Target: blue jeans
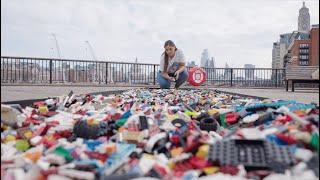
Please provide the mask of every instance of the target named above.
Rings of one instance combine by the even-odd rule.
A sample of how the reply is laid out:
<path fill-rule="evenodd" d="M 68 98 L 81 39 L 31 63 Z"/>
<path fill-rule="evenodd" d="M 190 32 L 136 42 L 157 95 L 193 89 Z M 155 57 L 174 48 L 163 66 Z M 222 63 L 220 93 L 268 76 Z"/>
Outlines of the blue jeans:
<path fill-rule="evenodd" d="M 163 89 L 169 89 L 171 84 L 171 81 L 164 78 L 161 74 L 161 72 L 158 72 L 157 76 L 157 80 L 160 85 L 160 88 Z M 177 88 L 181 86 L 187 79 L 188 77 L 188 73 L 186 69 L 184 71 L 179 74 L 179 76 L 178 80 L 176 80 L 175 88 Z"/>

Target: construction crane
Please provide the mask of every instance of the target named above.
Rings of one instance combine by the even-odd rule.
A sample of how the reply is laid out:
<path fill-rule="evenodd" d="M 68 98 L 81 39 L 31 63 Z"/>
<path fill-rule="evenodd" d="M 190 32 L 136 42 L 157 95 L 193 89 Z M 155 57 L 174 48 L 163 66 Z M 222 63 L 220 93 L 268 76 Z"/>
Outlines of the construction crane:
<path fill-rule="evenodd" d="M 55 34 L 53 32 L 52 34 L 53 38 L 54 38 L 57 51 L 59 59 L 61 59 L 61 54 L 60 47 L 59 47 L 57 39 Z"/>
<path fill-rule="evenodd" d="M 62 58 L 60 48 L 55 34 L 54 33 L 50 34 L 52 35 L 55 41 L 56 48 L 58 55 L 58 57 L 61 61 Z M 66 72 L 62 64 L 62 81 L 65 82 L 66 82 L 66 73 L 65 75 Z"/>
<path fill-rule="evenodd" d="M 91 53 L 93 61 L 96 61 L 96 57 L 93 51 L 93 49 L 90 43 L 88 42 L 90 41 L 86 41 L 84 42 L 88 45 L 90 53 Z M 93 82 L 97 79 L 96 76 L 95 66 L 93 66 L 93 72 L 92 79 L 90 78 Z M 92 72 L 88 73 L 91 74 L 91 73 Z"/>
<path fill-rule="evenodd" d="M 94 61 L 96 61 L 96 57 L 92 47 L 90 43 L 88 42 L 90 41 L 85 41 L 85 42 L 88 46 L 91 54 Z"/>
<path fill-rule="evenodd" d="M 111 83 L 113 83 L 113 79 L 112 74 L 113 76 L 113 71 L 111 67 L 105 67 L 106 69 L 108 68 L 108 73 L 106 77 L 105 77 L 107 82 L 108 81 Z M 89 42 L 90 41 L 86 41 L 84 42 L 88 45 L 91 55 L 92 55 L 92 59 L 95 61 L 97 61 L 96 55 L 95 54 L 93 48 Z M 103 73 L 105 69 L 102 68 L 102 71 L 101 68 L 100 70 L 101 66 L 98 67 L 100 67 L 98 72 L 99 84 L 101 83 L 101 79 L 103 79 Z M 96 71 L 94 71 L 94 77 L 97 78 L 96 75 Z M 104 66 L 104 64 L 99 63 L 100 66 L 101 64 L 103 68 Z M 109 77 L 109 80 L 108 79 Z"/>
<path fill-rule="evenodd" d="M 95 54 L 93 48 L 89 42 L 90 41 L 85 41 L 85 42 L 88 46 L 93 60 L 96 61 L 97 61 L 96 55 Z M 109 76 L 109 82 L 113 83 L 113 79 L 112 74 L 114 73 L 110 70 L 113 70 L 111 69 L 112 68 L 108 69 L 108 73 L 106 78 L 105 76 L 106 80 L 107 81 L 108 81 L 107 79 Z M 98 74 L 99 78 L 98 76 L 99 80 L 99 85 L 101 82 L 101 80 L 103 76 L 102 73 L 103 75 L 103 71 L 101 71 L 100 67 L 99 69 Z M 97 73 L 94 69 L 94 72 L 93 77 L 97 79 L 96 74 Z M 104 67 L 107 68 L 109 67 Z M 100 63 L 99 65 L 101 65 Z"/>

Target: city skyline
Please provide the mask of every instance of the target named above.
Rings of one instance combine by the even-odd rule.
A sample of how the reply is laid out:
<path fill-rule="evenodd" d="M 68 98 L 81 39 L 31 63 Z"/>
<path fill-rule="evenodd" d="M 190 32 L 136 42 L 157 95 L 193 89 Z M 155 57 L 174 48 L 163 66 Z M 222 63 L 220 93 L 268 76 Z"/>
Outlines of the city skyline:
<path fill-rule="evenodd" d="M 272 44 L 281 34 L 298 29 L 297 24 L 298 15 L 303 1 L 278 1 L 258 2 L 250 0 L 240 2 L 231 0 L 226 2 L 216 1 L 175 1 L 171 3 L 162 3 L 155 1 L 127 1 L 83 1 L 79 3 L 75 1 L 58 1 L 54 3 L 47 1 L 33 1 L 29 2 L 15 1 L 1 1 L 2 7 L 1 17 L 2 21 L 1 36 L 2 36 L 1 45 L 2 56 L 6 55 L 44 57 L 58 57 L 51 33 L 55 33 L 61 47 L 62 58 L 79 59 L 92 59 L 84 41 L 90 41 L 98 60 L 127 61 L 134 62 L 135 57 L 138 57 L 140 63 L 159 63 L 160 56 L 163 51 L 163 44 L 165 40 L 172 39 L 180 49 L 184 51 L 188 61 L 193 60 L 196 64 L 200 64 L 200 56 L 203 49 L 207 49 L 214 54 L 216 67 L 223 67 L 226 62 L 232 67 L 241 67 L 245 64 L 254 64 L 258 67 L 271 67 L 272 55 Z M 310 13 L 310 24 L 319 24 L 319 1 L 305 1 Z M 190 10 L 195 8 L 199 10 L 195 12 Z"/>
<path fill-rule="evenodd" d="M 301 7 L 299 10 L 299 15 L 297 21 L 298 26 L 298 30 L 295 30 L 291 32 L 287 33 L 280 34 L 278 41 L 273 42 L 272 56 L 272 68 L 285 68 L 290 65 L 309 66 L 319 66 L 319 24 L 313 25 L 310 24 L 310 16 L 309 9 L 306 5 L 304 0 Z M 275 76 L 275 74 L 272 75 Z"/>

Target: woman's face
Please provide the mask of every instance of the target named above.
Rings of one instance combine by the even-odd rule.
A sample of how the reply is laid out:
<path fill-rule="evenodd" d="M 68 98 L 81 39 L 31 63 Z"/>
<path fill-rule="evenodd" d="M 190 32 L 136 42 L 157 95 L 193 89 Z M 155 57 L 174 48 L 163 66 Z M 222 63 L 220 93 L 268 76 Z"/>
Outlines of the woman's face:
<path fill-rule="evenodd" d="M 177 49 L 173 46 L 166 46 L 165 49 L 166 54 L 170 57 L 174 57 L 175 53 L 175 49 Z"/>

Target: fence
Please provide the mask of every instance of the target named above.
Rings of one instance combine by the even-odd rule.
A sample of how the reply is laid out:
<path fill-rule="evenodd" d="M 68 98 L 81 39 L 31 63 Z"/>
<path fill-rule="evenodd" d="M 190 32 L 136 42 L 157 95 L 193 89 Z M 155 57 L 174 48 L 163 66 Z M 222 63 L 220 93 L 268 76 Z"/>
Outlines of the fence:
<path fill-rule="evenodd" d="M 41 58 L 23 57 L 1 56 L 1 84 L 12 83 L 49 84 L 62 83 L 72 84 L 76 83 L 97 84 L 113 84 L 117 85 L 124 84 L 133 84 L 157 85 L 156 78 L 159 68 L 159 64 L 134 63 L 103 61 L 77 60 L 63 59 Z M 285 73 L 285 69 L 259 68 L 252 69 L 238 68 L 204 68 L 207 73 L 207 79 L 205 85 L 224 86 L 255 87 L 280 87 L 284 86 L 283 78 Z M 189 69 L 192 67 L 186 67 Z"/>

